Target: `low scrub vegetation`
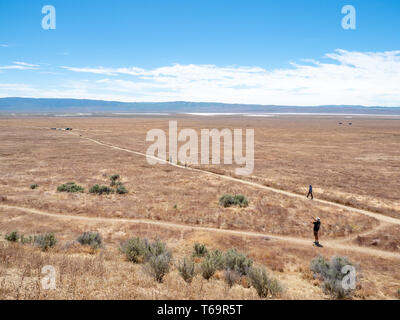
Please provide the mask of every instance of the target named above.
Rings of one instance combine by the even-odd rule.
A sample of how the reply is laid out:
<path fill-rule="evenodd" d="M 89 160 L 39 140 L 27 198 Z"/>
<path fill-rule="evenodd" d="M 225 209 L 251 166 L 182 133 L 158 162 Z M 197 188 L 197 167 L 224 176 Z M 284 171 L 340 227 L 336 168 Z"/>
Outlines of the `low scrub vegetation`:
<path fill-rule="evenodd" d="M 126 241 L 121 245 L 120 250 L 125 256 L 127 260 L 131 262 L 136 263 L 142 262 L 146 254 L 146 242 L 140 238 L 136 237 L 137 238 L 132 238 Z"/>
<path fill-rule="evenodd" d="M 37 184 L 32 184 L 31 186 L 30 184 L 30 189 L 32 189 L 33 190 L 38 188 L 40 186 Z"/>
<path fill-rule="evenodd" d="M 18 242 L 18 241 L 20 237 L 20 236 L 17 231 L 13 231 L 5 235 L 5 240 L 9 241 L 10 242 Z"/>
<path fill-rule="evenodd" d="M 231 270 L 235 271 L 240 275 L 246 275 L 248 272 L 249 268 L 253 265 L 253 261 L 250 259 L 248 259 L 246 255 L 242 253 L 238 252 L 234 248 L 227 251 L 224 256 L 225 266 L 225 268 Z"/>
<path fill-rule="evenodd" d="M 221 196 L 219 200 L 219 204 L 225 208 L 233 206 L 246 207 L 249 205 L 249 202 L 247 198 L 243 195 L 234 195 L 226 194 L 222 196 Z"/>
<path fill-rule="evenodd" d="M 121 181 L 119 181 L 121 177 L 120 176 L 119 174 L 115 174 L 111 176 L 110 177 L 110 186 L 116 188 L 115 191 L 118 194 L 127 194 L 128 192 L 128 191 L 125 187 Z"/>
<path fill-rule="evenodd" d="M 209 252 L 204 244 L 196 243 L 195 242 L 193 256 L 196 257 L 203 257 Z"/>
<path fill-rule="evenodd" d="M 224 274 L 225 278 L 225 282 L 231 287 L 237 283 L 241 278 L 240 274 L 235 270 L 227 269 Z"/>
<path fill-rule="evenodd" d="M 116 191 L 117 194 L 127 194 L 128 192 L 128 191 L 125 187 L 125 186 L 121 184 L 117 186 Z"/>
<path fill-rule="evenodd" d="M 84 192 L 84 188 L 80 186 L 75 184 L 75 182 L 70 182 L 59 186 L 57 189 L 57 191 L 62 192 L 75 193 L 79 193 Z"/>
<path fill-rule="evenodd" d="M 179 262 L 177 266 L 176 266 L 178 271 L 181 276 L 187 283 L 191 283 L 193 279 L 196 275 L 196 267 L 194 262 L 190 259 L 184 258 L 183 260 Z"/>
<path fill-rule="evenodd" d="M 26 237 L 22 234 L 20 234 L 16 231 L 13 231 L 5 235 L 5 240 L 9 241 L 10 242 L 15 242 L 15 243 L 19 242 L 22 244 L 31 244 L 33 240 L 33 237 L 31 236 Z"/>
<path fill-rule="evenodd" d="M 151 255 L 148 261 L 146 270 L 148 271 L 150 275 L 154 277 L 155 280 L 161 283 L 165 275 L 169 272 L 171 263 L 171 260 L 172 256 L 170 252 L 166 251 L 158 255 Z"/>
<path fill-rule="evenodd" d="M 217 267 L 215 262 L 211 257 L 210 255 L 207 255 L 203 260 L 201 263 L 201 267 L 200 265 L 202 275 L 204 279 L 208 280 L 214 275 L 217 270 Z"/>
<path fill-rule="evenodd" d="M 77 239 L 78 242 L 82 245 L 87 245 L 94 249 L 97 249 L 102 247 L 102 239 L 101 235 L 97 232 L 84 232 L 84 233 L 80 235 Z"/>
<path fill-rule="evenodd" d="M 35 246 L 39 247 L 40 248 L 44 251 L 46 251 L 50 248 L 54 247 L 56 245 L 57 241 L 54 234 L 52 233 L 48 233 L 44 234 L 36 235 L 33 240 Z"/>
<path fill-rule="evenodd" d="M 96 184 L 90 188 L 89 193 L 94 194 L 102 195 L 103 194 L 110 194 L 115 193 L 115 190 L 107 186 L 103 186 Z"/>
<path fill-rule="evenodd" d="M 159 282 L 163 282 L 162 281 L 165 275 L 169 272 L 171 261 L 172 256 L 171 252 L 167 249 L 165 243 L 158 240 L 150 243 L 147 239 L 142 239 L 137 237 L 128 240 L 121 245 L 120 250 L 126 257 L 128 261 L 135 263 L 146 263 L 145 270 L 151 275 Z"/>
<path fill-rule="evenodd" d="M 219 250 L 215 250 L 208 254 L 209 257 L 213 262 L 217 270 L 224 270 L 226 267 L 225 258 L 224 254 L 220 251 Z"/>
<path fill-rule="evenodd" d="M 322 257 L 314 258 L 311 262 L 311 270 L 314 274 L 315 277 L 319 278 L 323 281 L 322 288 L 325 293 L 336 299 L 347 299 L 352 297 L 355 291 L 355 290 L 350 288 L 346 289 L 342 282 L 344 277 L 348 274 L 342 272 L 344 266 L 353 266 L 353 264 L 349 261 L 347 257 L 334 256 L 329 262 Z"/>
<path fill-rule="evenodd" d="M 248 271 L 247 275 L 251 285 L 255 288 L 259 296 L 263 298 L 271 298 L 279 296 L 283 292 L 283 288 L 279 281 L 270 277 L 267 272 L 267 271 L 264 267 L 260 267 L 252 266 Z"/>
<path fill-rule="evenodd" d="M 119 178 L 120 180 L 120 176 L 119 174 L 115 174 L 111 176 L 110 177 L 110 181 L 111 181 L 110 185 L 113 186 L 117 185 Z"/>
<path fill-rule="evenodd" d="M 233 248 L 224 252 L 217 250 L 209 251 L 204 244 L 196 243 L 194 246 L 194 253 L 190 256 L 184 258 L 174 265 L 172 262 L 172 253 L 168 249 L 165 243 L 159 240 L 151 242 L 144 238 L 135 237 L 128 240 L 121 244 L 120 248 L 120 252 L 124 254 L 127 261 L 135 263 L 143 263 L 143 269 L 157 282 L 162 283 L 165 277 L 170 271 L 172 266 L 174 266 L 184 281 L 190 284 L 199 273 L 204 279 L 209 280 L 219 271 L 223 271 L 223 279 L 230 288 L 241 283 L 246 289 L 253 285 L 260 297 L 265 298 L 276 297 L 283 291 L 282 286 L 277 280 L 270 277 L 264 267 L 253 267 L 253 261 L 244 254 Z M 48 233 L 27 237 L 20 235 L 17 231 L 13 231 L 5 236 L 8 241 L 24 243 L 30 243 L 44 251 L 57 245 L 57 240 L 53 233 Z M 97 232 L 84 232 L 77 238 L 75 243 L 89 246 L 94 249 L 99 248 L 103 246 L 103 241 L 101 235 Z M 218 279 L 222 279 L 220 273 L 218 273 Z M 323 264 L 320 270 L 325 270 Z"/>

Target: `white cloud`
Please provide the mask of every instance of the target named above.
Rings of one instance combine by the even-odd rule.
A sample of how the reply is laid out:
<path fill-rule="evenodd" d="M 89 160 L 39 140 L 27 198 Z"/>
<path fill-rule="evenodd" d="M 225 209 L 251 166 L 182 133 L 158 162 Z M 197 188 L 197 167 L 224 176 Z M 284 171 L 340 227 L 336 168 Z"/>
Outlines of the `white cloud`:
<path fill-rule="evenodd" d="M 4 66 L 0 66 L 0 70 L 36 70 L 39 66 L 40 65 L 34 64 L 30 64 L 30 63 L 15 61 L 13 65 Z"/>
<path fill-rule="evenodd" d="M 60 68 L 70 72 L 96 75 L 99 79 L 91 81 L 82 80 L 80 76 L 73 81 L 52 84 L 55 89 L 41 87 L 36 89 L 36 97 L 61 97 L 132 101 L 193 101 L 284 105 L 309 105 L 344 104 L 374 106 L 400 106 L 400 51 L 376 52 L 352 52 L 338 49 L 334 52 L 327 54 L 319 60 L 305 60 L 291 64 L 286 68 L 269 70 L 255 66 L 246 66 L 182 65 L 178 64 L 151 69 L 132 67 L 111 68 L 107 67 L 76 67 L 64 66 Z M 15 63 L 14 67 L 36 68 L 36 65 Z"/>
<path fill-rule="evenodd" d="M 92 68 L 62 67 L 70 71 L 110 76 L 112 77 L 95 82 L 94 87 L 111 92 L 126 92 L 125 100 L 132 100 L 151 101 L 180 100 L 218 102 L 291 105 L 351 104 L 395 106 L 400 106 L 400 91 L 398 90 L 400 81 L 400 51 L 376 52 L 351 52 L 339 49 L 332 53 L 327 54 L 320 61 L 308 60 L 298 63 L 292 63 L 289 68 L 283 69 L 268 70 L 258 67 L 235 66 L 221 67 L 213 65 L 182 65 L 178 64 L 148 70 L 139 68 L 108 68 L 104 67 Z M 129 80 L 121 79 L 117 76 L 132 76 Z"/>

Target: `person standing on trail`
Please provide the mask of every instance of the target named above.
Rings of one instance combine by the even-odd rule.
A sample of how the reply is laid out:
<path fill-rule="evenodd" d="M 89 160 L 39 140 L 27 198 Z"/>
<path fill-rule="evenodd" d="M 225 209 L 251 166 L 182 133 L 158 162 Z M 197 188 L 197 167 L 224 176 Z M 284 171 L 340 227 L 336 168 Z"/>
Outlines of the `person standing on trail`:
<path fill-rule="evenodd" d="M 312 185 L 309 185 L 309 190 L 307 195 L 307 199 L 310 195 L 311 196 L 311 200 L 313 200 L 313 190 Z"/>
<path fill-rule="evenodd" d="M 314 224 L 314 228 L 313 228 L 315 240 L 314 244 L 318 246 L 319 246 L 319 239 L 318 235 L 320 228 L 321 222 L 319 217 L 315 218 L 313 216 L 313 221 L 312 223 Z"/>

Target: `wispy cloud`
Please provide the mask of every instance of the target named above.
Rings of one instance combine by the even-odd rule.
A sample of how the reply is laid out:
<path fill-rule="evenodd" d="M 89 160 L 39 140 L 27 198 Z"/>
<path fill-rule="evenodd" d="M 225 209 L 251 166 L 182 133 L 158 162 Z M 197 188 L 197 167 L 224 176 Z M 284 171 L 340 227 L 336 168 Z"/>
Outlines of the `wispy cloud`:
<path fill-rule="evenodd" d="M 67 82 L 63 76 L 59 83 L 55 82 L 47 86 L 31 84 L 29 93 L 36 97 L 60 97 L 131 101 L 174 101 L 179 100 L 192 101 L 285 105 L 307 105 L 344 104 L 374 106 L 400 106 L 400 93 L 398 89 L 400 81 L 400 51 L 374 52 L 352 52 L 339 49 L 316 60 L 307 59 L 292 63 L 285 68 L 268 70 L 257 66 L 235 66 L 197 65 L 193 64 L 185 65 L 178 64 L 150 69 L 131 67 L 112 68 L 103 66 L 97 67 L 62 66 L 59 70 L 69 73 Z M 5 68 L 20 69 L 38 68 L 40 66 L 23 62 L 16 62 L 11 66 L 0 67 L 0 70 Z M 13 92 L 0 87 L 0 95 L 4 96 Z M 85 74 L 95 75 L 95 80 L 88 80 L 81 77 Z"/>
<path fill-rule="evenodd" d="M 178 64 L 152 69 L 144 69 L 135 67 L 127 68 L 88 67 L 84 68 L 65 66 L 61 68 L 74 72 L 89 73 L 111 77 L 92 83 L 92 88 L 87 90 L 105 90 L 111 92 L 127 93 L 125 100 L 136 100 L 139 96 L 141 100 L 150 101 L 181 100 L 196 101 L 295 105 L 350 104 L 400 106 L 400 92 L 397 87 L 400 82 L 400 51 L 376 52 L 351 52 L 339 49 L 318 60 L 307 60 L 300 63 L 293 63 L 286 69 L 268 70 L 260 67 L 236 66 L 221 67 L 213 65 L 182 65 Z M 124 76 L 125 80 L 119 77 Z"/>
<path fill-rule="evenodd" d="M 40 66 L 36 64 L 32 64 L 24 62 L 15 61 L 12 65 L 2 66 L 0 66 L 0 70 L 35 70 Z"/>

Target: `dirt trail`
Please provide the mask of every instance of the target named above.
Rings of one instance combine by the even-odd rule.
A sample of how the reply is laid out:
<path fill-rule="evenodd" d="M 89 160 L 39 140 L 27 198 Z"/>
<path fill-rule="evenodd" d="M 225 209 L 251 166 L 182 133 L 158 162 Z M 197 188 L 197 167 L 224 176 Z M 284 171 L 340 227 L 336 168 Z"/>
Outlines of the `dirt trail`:
<path fill-rule="evenodd" d="M 310 246 L 312 241 L 302 238 L 291 237 L 274 235 L 245 231 L 222 229 L 208 227 L 192 226 L 184 225 L 168 222 L 139 219 L 107 218 L 76 216 L 72 215 L 56 214 L 28 208 L 5 205 L 0 205 L 0 208 L 14 209 L 34 214 L 62 219 L 68 219 L 101 222 L 116 222 L 154 225 L 179 229 L 205 231 L 209 231 L 234 235 L 264 238 L 274 240 L 291 242 L 296 244 Z M 256 183 L 204 170 L 178 165 L 157 157 L 149 156 L 144 153 L 120 147 L 93 139 L 87 137 L 83 137 L 79 134 L 71 133 L 80 138 L 90 141 L 99 145 L 137 155 L 151 158 L 163 163 L 182 169 L 201 173 L 227 180 L 274 192 L 280 194 L 296 198 L 302 201 L 310 201 L 303 196 L 292 192 L 282 190 Z M 350 237 L 344 239 L 324 241 L 324 245 L 329 248 L 357 252 L 380 257 L 400 259 L 400 255 L 396 253 L 352 245 L 344 244 L 355 237 Z M 379 226 L 364 233 L 362 235 L 370 234 L 378 230 L 391 224 L 400 225 L 400 220 L 377 213 L 348 206 L 325 200 L 315 199 L 312 201 L 332 206 L 353 212 L 359 213 L 376 219 L 382 223 Z M 39 128 L 43 130 L 49 128 Z"/>
<path fill-rule="evenodd" d="M 276 193 L 299 199 L 303 201 L 311 201 L 306 199 L 304 195 L 300 195 L 295 193 L 278 189 L 271 187 L 265 186 L 261 184 L 244 180 L 237 178 L 216 173 L 205 170 L 188 167 L 172 163 L 163 159 L 152 156 L 149 156 L 144 153 L 124 148 L 109 144 L 90 138 L 84 137 L 80 137 L 82 138 L 103 146 L 130 153 L 142 156 L 151 158 L 170 165 L 176 167 L 183 169 L 192 171 L 199 172 L 212 176 L 218 177 L 222 179 L 228 180 L 258 188 L 270 191 Z M 334 202 L 326 200 L 318 199 L 312 200 L 312 201 L 328 205 L 332 206 L 349 211 L 359 213 L 376 219 L 381 222 L 392 224 L 400 225 L 400 219 L 389 217 L 382 214 L 377 213 L 348 206 L 344 205 Z"/>
<path fill-rule="evenodd" d="M 36 209 L 0 204 L 0 208 L 5 209 L 12 209 L 36 215 L 45 216 L 58 219 L 67 220 L 77 220 L 91 222 L 120 223 L 141 224 L 154 225 L 169 228 L 184 230 L 206 231 L 210 232 L 257 238 L 262 238 L 268 240 L 272 240 L 289 242 L 309 247 L 312 246 L 312 240 L 301 238 L 282 236 L 266 234 L 254 232 L 236 230 L 222 229 L 207 227 L 193 226 L 183 225 L 175 223 L 142 219 L 107 218 L 59 214 L 42 211 Z M 378 257 L 392 259 L 400 259 L 400 255 L 396 253 L 379 250 L 375 249 L 360 247 L 353 245 L 347 245 L 342 243 L 341 240 L 332 240 L 324 242 L 324 245 L 330 249 L 335 249 L 339 250 L 357 252 Z"/>

